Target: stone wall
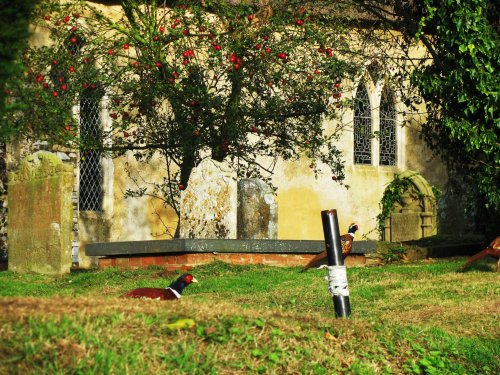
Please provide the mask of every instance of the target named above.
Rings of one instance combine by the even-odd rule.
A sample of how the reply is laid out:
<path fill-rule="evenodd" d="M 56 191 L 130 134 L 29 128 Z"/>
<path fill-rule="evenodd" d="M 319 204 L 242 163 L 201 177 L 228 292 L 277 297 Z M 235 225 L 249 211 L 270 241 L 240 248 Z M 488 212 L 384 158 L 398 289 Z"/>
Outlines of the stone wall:
<path fill-rule="evenodd" d="M 9 270 L 20 272 L 34 272 L 52 274 L 59 274 L 69 272 L 71 267 L 71 253 L 73 221 L 72 196 L 74 177 L 73 164 L 65 164 L 54 154 L 42 151 L 25 158 L 21 163 L 17 172 L 8 173 L 9 182 L 8 191 L 9 223 L 8 229 L 9 243 Z"/>

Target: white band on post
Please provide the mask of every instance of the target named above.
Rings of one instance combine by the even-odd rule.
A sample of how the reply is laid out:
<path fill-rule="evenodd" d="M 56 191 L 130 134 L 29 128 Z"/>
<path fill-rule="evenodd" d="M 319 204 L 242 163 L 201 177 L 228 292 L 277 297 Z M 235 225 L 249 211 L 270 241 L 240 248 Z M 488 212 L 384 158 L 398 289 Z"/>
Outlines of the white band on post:
<path fill-rule="evenodd" d="M 328 274 L 329 288 L 328 288 L 330 295 L 335 296 L 349 296 L 349 293 L 347 280 L 346 267 L 344 266 L 328 266 Z"/>

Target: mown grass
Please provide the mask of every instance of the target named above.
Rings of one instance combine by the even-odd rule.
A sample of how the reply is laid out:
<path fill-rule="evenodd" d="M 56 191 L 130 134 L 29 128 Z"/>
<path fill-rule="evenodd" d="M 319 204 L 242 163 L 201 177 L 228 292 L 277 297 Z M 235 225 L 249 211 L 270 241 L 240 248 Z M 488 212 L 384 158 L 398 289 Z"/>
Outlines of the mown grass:
<path fill-rule="evenodd" d="M 128 374 L 163 373 L 223 374 L 274 373 L 334 374 L 339 373 L 368 374 L 500 374 L 500 352 L 498 322 L 500 307 L 500 274 L 493 272 L 494 263 L 483 262 L 466 272 L 459 272 L 463 259 L 391 265 L 381 267 L 348 269 L 352 315 L 349 319 L 334 319 L 331 298 L 327 295 L 323 271 L 315 269 L 301 274 L 297 268 L 278 268 L 259 266 L 239 266 L 216 263 L 195 268 L 192 272 L 201 282 L 187 288 L 181 301 L 169 302 L 126 300 L 118 297 L 127 289 L 142 286 L 165 287 L 176 275 L 158 269 L 85 271 L 59 277 L 51 277 L 0 272 L 0 374 Z M 183 327 L 184 319 L 193 319 L 196 324 L 193 328 Z M 174 330 L 170 324 L 176 322 L 179 327 Z"/>

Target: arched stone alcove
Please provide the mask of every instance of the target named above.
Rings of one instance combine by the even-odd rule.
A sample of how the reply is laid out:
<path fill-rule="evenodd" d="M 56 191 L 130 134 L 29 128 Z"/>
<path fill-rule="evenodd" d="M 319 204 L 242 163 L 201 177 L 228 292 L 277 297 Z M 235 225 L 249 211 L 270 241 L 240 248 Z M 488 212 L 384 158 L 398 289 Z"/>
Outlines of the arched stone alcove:
<path fill-rule="evenodd" d="M 413 171 L 408 170 L 397 176 L 401 179 L 409 179 L 411 183 L 409 188 L 402 194 L 401 198 L 394 206 L 389 217 L 386 222 L 384 236 L 386 241 L 397 242 L 415 240 L 437 234 L 437 212 L 436 199 L 432 187 L 423 176 Z"/>

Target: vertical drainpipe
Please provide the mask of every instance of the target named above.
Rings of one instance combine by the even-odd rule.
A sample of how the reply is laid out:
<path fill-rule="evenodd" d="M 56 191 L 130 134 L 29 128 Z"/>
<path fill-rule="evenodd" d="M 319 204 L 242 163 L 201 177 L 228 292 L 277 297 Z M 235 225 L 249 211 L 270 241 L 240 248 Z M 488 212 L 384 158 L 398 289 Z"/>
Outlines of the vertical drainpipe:
<path fill-rule="evenodd" d="M 349 297 L 349 292 L 347 283 L 346 268 L 344 264 L 336 209 L 326 210 L 321 212 L 325 243 L 328 260 L 328 275 L 327 279 L 329 283 L 329 292 L 333 299 L 335 313 L 336 317 L 341 318 L 348 317 L 351 313 Z"/>

